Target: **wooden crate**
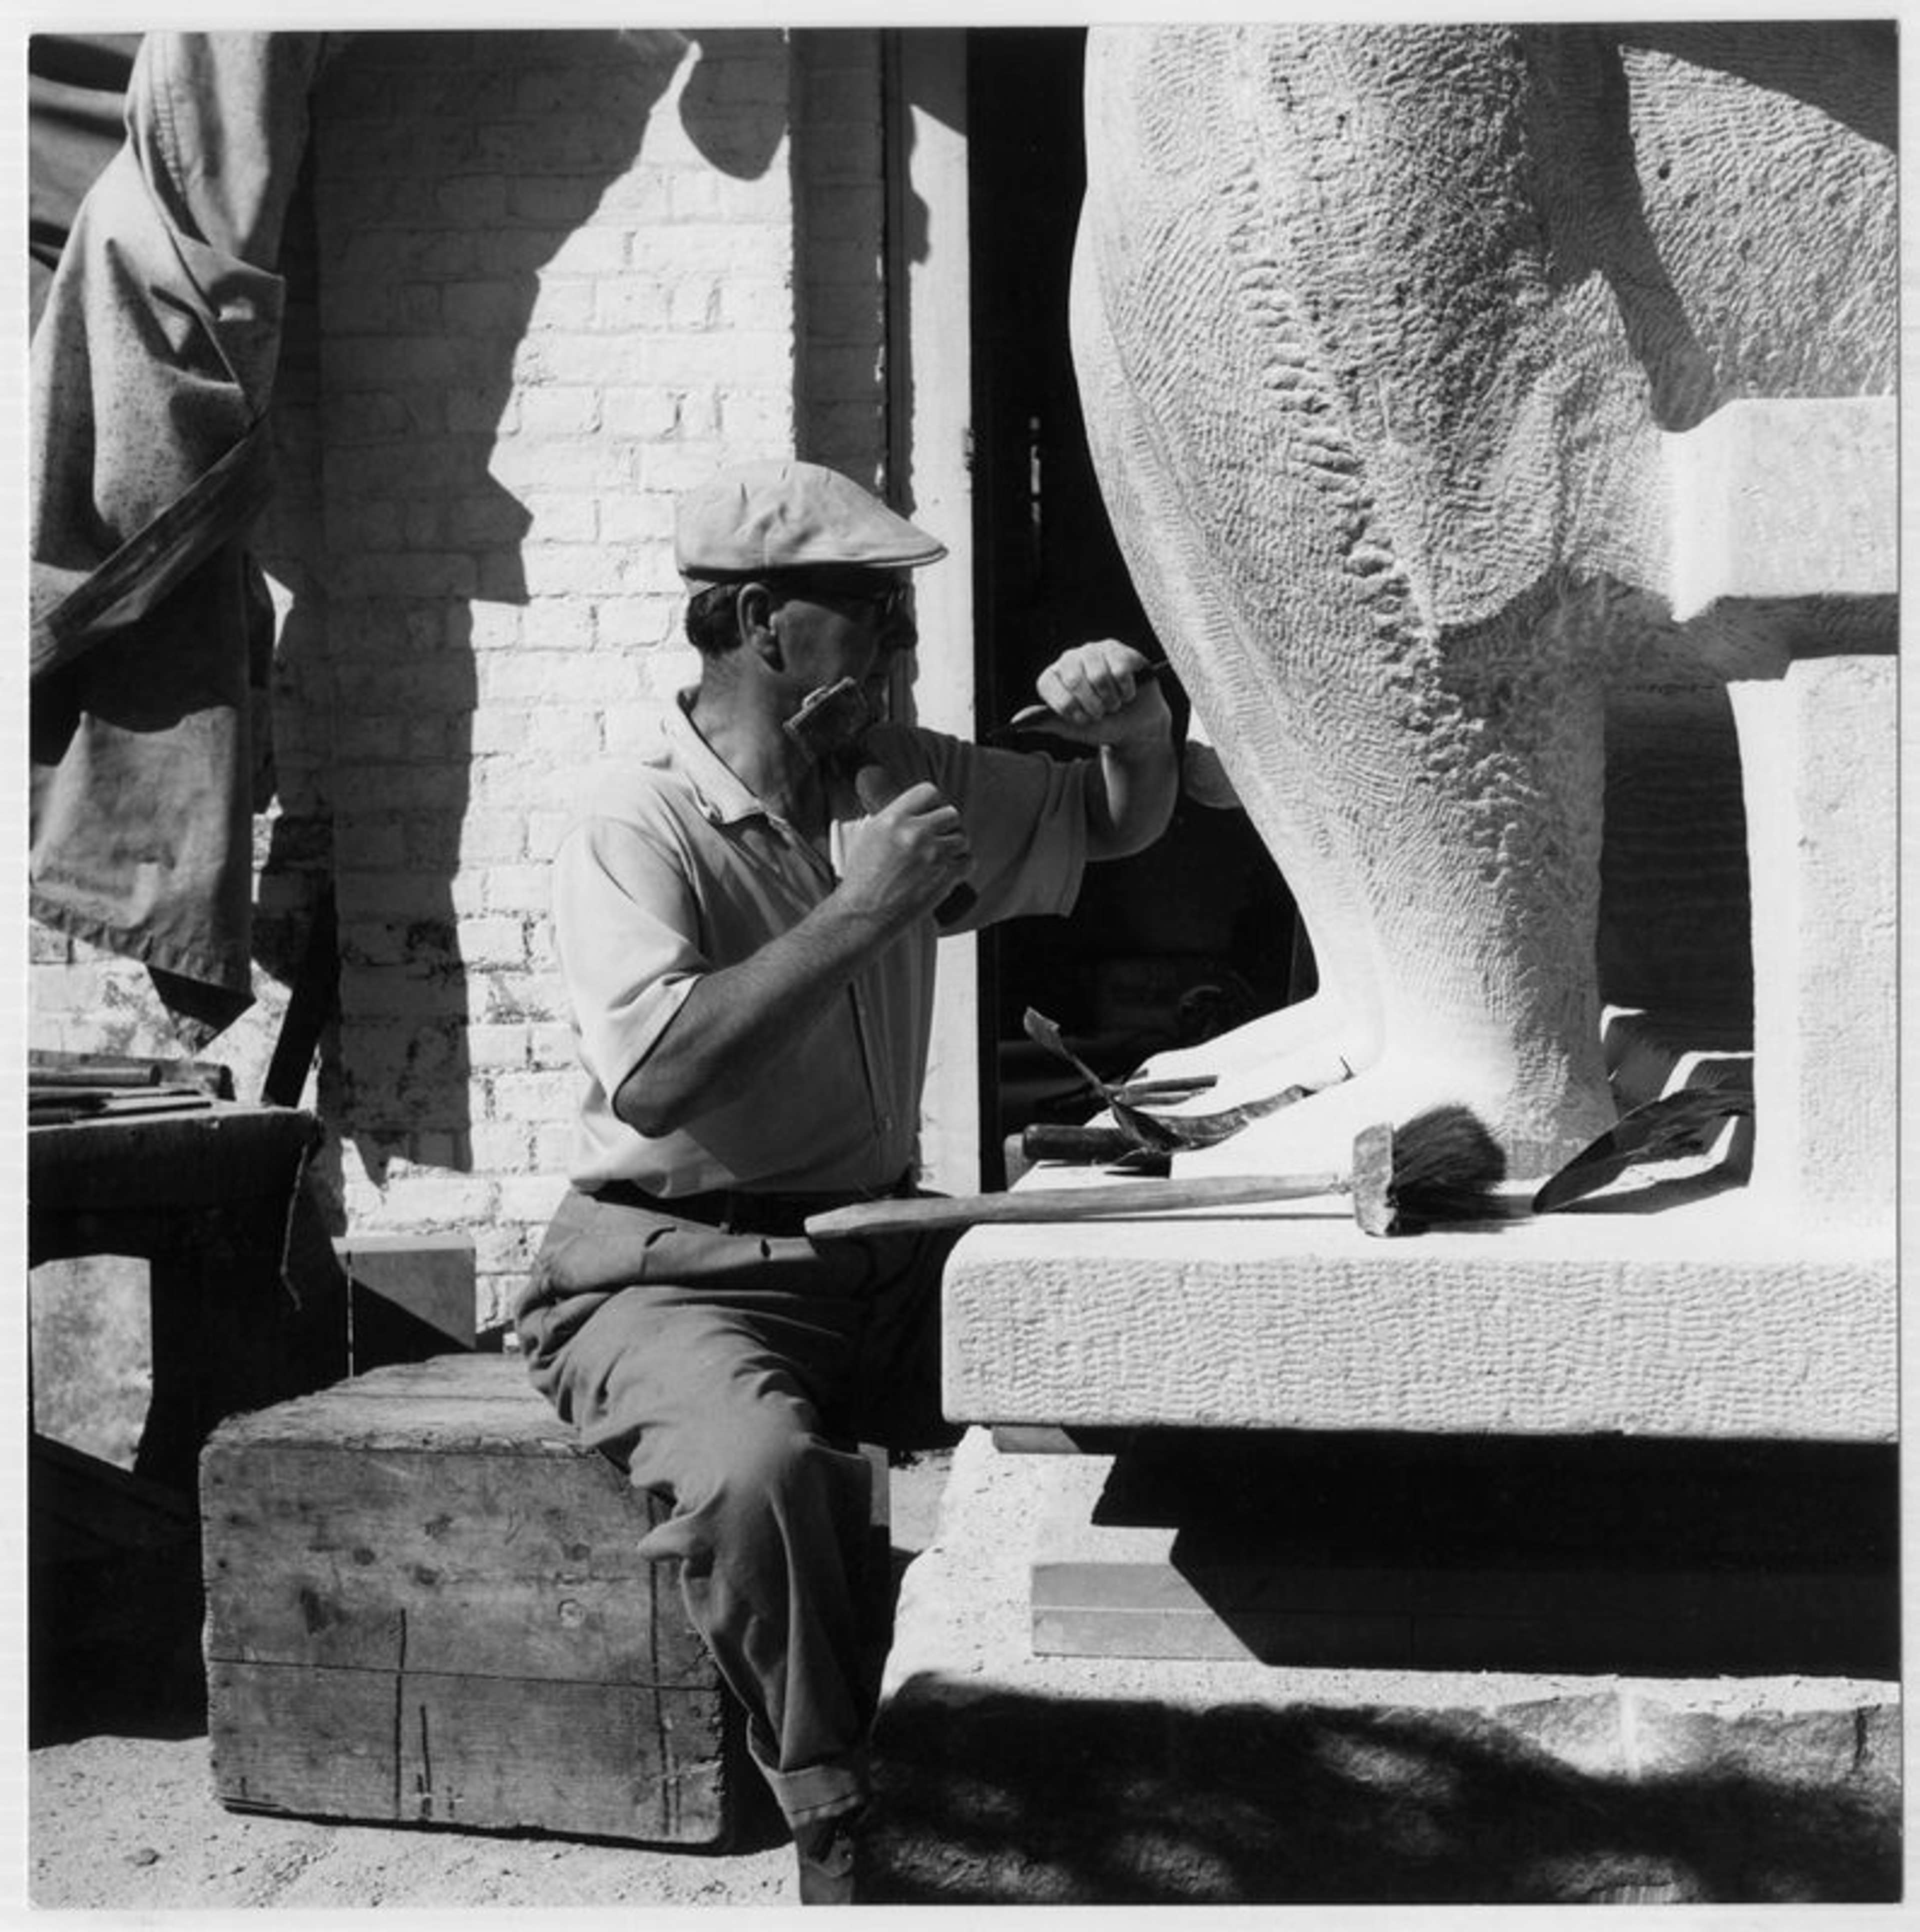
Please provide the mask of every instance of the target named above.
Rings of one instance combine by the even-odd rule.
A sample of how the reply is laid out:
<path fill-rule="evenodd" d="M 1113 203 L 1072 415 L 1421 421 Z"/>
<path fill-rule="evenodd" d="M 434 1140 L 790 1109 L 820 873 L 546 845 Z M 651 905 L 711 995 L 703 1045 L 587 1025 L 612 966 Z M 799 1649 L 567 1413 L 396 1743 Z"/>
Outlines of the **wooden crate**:
<path fill-rule="evenodd" d="M 730 1701 L 682 1610 L 675 1565 L 650 1564 L 634 1548 L 664 1507 L 634 1492 L 606 1459 L 583 1449 L 527 1382 L 519 1358 L 465 1354 L 386 1368 L 221 1425 L 200 1462 L 210 1736 L 217 1796 L 232 1809 L 481 1828 L 536 1828 L 660 1844 L 709 1846 L 724 1842 L 749 1766 Z"/>

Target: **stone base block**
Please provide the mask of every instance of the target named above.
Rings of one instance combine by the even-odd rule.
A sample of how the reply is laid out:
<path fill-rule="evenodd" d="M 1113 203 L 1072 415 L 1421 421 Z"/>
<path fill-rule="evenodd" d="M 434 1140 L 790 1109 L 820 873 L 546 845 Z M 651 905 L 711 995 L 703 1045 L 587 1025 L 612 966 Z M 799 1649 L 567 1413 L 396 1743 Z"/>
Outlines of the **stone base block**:
<path fill-rule="evenodd" d="M 1898 583 L 1898 420 L 1893 398 L 1745 398 L 1726 404 L 1693 430 L 1666 436 L 1664 444 L 1672 514 L 1670 595 L 1674 616 L 1684 622 L 1721 597 L 1773 598 L 1886 592 Z"/>
<path fill-rule="evenodd" d="M 1754 898 L 1756 1142 L 1754 1198 L 1803 1226 L 1891 1224 L 1898 1193 L 1900 1096 L 1895 1050 L 1900 977 L 1899 663 L 1887 657 L 1844 657 L 1796 663 L 1781 679 L 1736 682 L 1730 687 L 1741 744 Z"/>
<path fill-rule="evenodd" d="M 976 1430 L 960 1447 L 934 1544 L 906 1573 L 877 1738 L 880 1802 L 862 1882 L 874 1902 L 966 1904 L 1526 1903 L 1892 1900 L 1900 1887 L 1898 1693 L 1892 1682 L 1804 1676 L 1709 1678 L 1324 1667 L 1036 1655 L 1027 1585 L 1043 1520 L 1062 1481 L 1088 1480 L 1071 1457 L 1003 1456 Z"/>
<path fill-rule="evenodd" d="M 1382 1240 L 1359 1232 L 1345 1200 L 1331 1196 L 1259 1208 L 974 1229 L 957 1246 L 944 1279 L 944 1399 L 948 1414 L 967 1420 L 1093 1429 L 1135 1426 L 1892 1442 L 1898 1420 L 1897 1298 L 1892 1231 L 1877 1223 L 1807 1232 L 1772 1217 L 1751 1190 L 1702 1176 L 1668 1183 L 1652 1168 L 1646 1186 L 1532 1220 Z M 1090 1175 L 1084 1184 L 1119 1190 L 1126 1182 Z"/>

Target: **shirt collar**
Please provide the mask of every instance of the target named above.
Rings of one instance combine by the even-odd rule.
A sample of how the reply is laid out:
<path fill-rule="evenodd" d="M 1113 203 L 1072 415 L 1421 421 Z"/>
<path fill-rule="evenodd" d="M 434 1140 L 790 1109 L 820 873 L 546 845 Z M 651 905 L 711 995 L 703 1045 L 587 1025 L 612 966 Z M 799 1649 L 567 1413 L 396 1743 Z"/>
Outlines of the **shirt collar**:
<path fill-rule="evenodd" d="M 692 723 L 689 713 L 697 691 L 692 688 L 677 693 L 673 703 L 664 708 L 662 728 L 677 767 L 692 785 L 704 812 L 716 824 L 733 824 L 754 817 L 767 817 L 766 807 L 710 747 Z"/>

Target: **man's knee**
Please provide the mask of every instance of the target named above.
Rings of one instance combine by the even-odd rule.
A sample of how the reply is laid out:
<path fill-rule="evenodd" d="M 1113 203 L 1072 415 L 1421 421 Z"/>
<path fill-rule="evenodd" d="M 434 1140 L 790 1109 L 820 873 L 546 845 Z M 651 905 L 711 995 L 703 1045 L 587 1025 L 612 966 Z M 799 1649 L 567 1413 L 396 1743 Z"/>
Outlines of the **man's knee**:
<path fill-rule="evenodd" d="M 838 1448 L 790 1412 L 763 1419 L 758 1425 L 730 1430 L 700 1469 L 682 1471 L 675 1484 L 681 1516 L 695 1518 L 715 1533 L 750 1538 L 791 1526 L 802 1535 L 810 1534 L 824 1513 L 830 1521 L 865 1522 L 872 1474 L 858 1450 Z"/>

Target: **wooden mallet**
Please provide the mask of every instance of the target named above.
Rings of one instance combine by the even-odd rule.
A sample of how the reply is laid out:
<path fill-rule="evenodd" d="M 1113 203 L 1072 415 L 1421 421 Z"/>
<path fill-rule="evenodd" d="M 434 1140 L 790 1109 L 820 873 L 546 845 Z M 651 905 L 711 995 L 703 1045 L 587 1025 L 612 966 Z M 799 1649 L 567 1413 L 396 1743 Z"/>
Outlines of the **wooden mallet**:
<path fill-rule="evenodd" d="M 856 1204 L 808 1216 L 803 1226 L 809 1238 L 829 1239 L 950 1229 L 983 1224 L 1064 1222 L 1268 1202 L 1337 1193 L 1350 1196 L 1354 1220 L 1362 1232 L 1382 1236 L 1466 1222 L 1504 1218 L 1505 1211 L 1494 1191 L 1507 1172 L 1504 1151 L 1476 1115 L 1464 1106 L 1448 1105 L 1431 1108 L 1397 1127 L 1384 1124 L 1366 1127 L 1355 1138 L 1351 1172 L 1204 1176 L 1186 1179 L 1131 1179 L 1084 1187 L 1021 1190 L 977 1196 L 891 1198 Z"/>

